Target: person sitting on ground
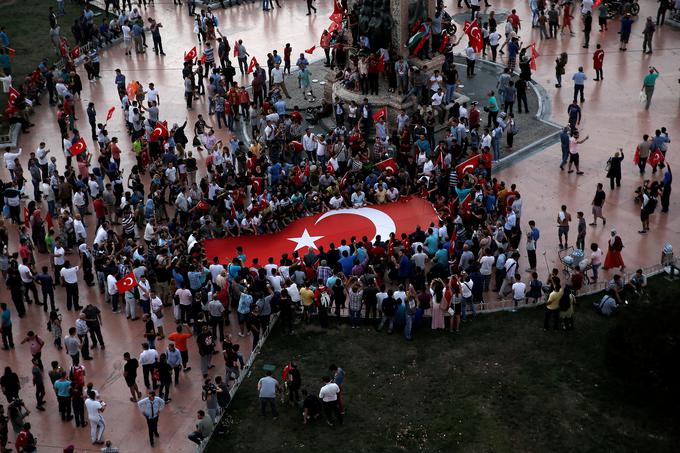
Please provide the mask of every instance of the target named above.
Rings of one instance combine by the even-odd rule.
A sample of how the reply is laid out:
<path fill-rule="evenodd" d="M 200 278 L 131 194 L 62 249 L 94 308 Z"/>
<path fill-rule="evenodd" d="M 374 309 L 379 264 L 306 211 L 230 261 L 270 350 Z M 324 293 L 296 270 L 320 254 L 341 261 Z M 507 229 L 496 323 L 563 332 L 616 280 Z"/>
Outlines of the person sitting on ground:
<path fill-rule="evenodd" d="M 319 399 L 316 395 L 308 393 L 307 389 L 303 389 L 301 392 L 303 397 L 303 423 L 307 424 L 311 421 L 318 419 L 321 415 L 321 404 Z"/>
<path fill-rule="evenodd" d="M 593 302 L 593 306 L 597 312 L 604 316 L 608 317 L 613 315 L 618 310 L 619 306 L 616 300 L 613 296 L 615 294 L 614 291 L 607 291 L 600 301 L 596 300 Z"/>
<path fill-rule="evenodd" d="M 630 286 L 633 290 L 636 295 L 640 295 L 643 292 L 647 285 L 647 278 L 643 273 L 642 269 L 638 269 L 627 284 L 626 286 Z"/>

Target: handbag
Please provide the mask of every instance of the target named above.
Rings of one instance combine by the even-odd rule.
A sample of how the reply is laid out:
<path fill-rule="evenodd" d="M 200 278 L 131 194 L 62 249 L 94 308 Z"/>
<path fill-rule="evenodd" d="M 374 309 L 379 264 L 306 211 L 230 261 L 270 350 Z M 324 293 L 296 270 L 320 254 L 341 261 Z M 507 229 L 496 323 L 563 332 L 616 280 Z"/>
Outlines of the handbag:
<path fill-rule="evenodd" d="M 449 307 L 447 311 L 449 315 L 454 316 L 455 312 L 454 308 L 453 307 Z"/>
<path fill-rule="evenodd" d="M 200 139 L 196 136 L 195 135 L 192 141 L 192 146 L 196 147 L 201 145 L 201 143 Z"/>
<path fill-rule="evenodd" d="M 647 98 L 646 94 L 644 90 L 641 90 L 639 96 L 640 102 L 642 103 L 646 102 Z"/>

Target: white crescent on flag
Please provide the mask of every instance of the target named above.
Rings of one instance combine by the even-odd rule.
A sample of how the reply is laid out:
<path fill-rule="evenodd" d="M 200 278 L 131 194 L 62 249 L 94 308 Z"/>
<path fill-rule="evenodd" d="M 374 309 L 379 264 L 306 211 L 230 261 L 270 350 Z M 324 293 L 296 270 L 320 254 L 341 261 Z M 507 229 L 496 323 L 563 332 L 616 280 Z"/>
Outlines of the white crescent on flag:
<path fill-rule="evenodd" d="M 316 224 L 329 217 L 342 214 L 349 214 L 363 217 L 371 221 L 374 225 L 376 231 L 374 236 L 371 241 L 375 240 L 376 236 L 380 235 L 382 239 L 389 238 L 390 234 L 396 232 L 396 225 L 392 218 L 387 214 L 379 210 L 373 208 L 363 207 L 365 208 L 349 209 L 341 209 L 327 212 L 320 216 L 315 223 Z"/>

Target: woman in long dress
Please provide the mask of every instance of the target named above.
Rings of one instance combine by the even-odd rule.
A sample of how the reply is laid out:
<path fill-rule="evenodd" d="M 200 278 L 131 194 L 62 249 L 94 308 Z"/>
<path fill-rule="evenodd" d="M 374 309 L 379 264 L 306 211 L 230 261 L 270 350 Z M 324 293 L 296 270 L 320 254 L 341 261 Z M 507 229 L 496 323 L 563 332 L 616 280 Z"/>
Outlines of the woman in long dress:
<path fill-rule="evenodd" d="M 433 330 L 445 328 L 444 314 L 445 310 L 449 310 L 447 305 L 444 310 L 442 307 L 448 303 L 444 299 L 444 287 L 443 282 L 439 279 L 434 279 L 430 286 L 430 291 L 432 295 L 432 328 Z"/>
<path fill-rule="evenodd" d="M 612 228 L 610 238 L 608 242 L 608 250 L 606 255 L 603 269 L 617 268 L 624 269 L 625 267 L 621 252 L 623 248 L 622 240 L 617 234 L 616 230 Z"/>

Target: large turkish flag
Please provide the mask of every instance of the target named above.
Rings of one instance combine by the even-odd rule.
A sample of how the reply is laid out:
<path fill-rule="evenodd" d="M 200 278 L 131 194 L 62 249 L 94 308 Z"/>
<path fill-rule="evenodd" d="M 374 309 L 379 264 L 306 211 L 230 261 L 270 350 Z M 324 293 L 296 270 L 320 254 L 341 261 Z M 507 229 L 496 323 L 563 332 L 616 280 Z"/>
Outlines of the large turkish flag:
<path fill-rule="evenodd" d="M 338 247 L 342 239 L 350 240 L 353 235 L 359 240 L 366 235 L 371 241 L 379 234 L 383 241 L 388 241 L 390 233 L 395 232 L 399 238 L 402 233 L 411 234 L 419 225 L 425 231 L 433 221 L 437 225 L 438 218 L 433 206 L 428 201 L 418 198 L 405 198 L 395 203 L 380 205 L 373 205 L 356 209 L 352 208 L 335 210 L 297 220 L 279 233 L 268 235 L 233 237 L 203 241 L 208 260 L 218 257 L 220 262 L 225 263 L 237 255 L 236 246 L 242 246 L 247 259 L 247 264 L 252 263 L 252 258 L 258 258 L 260 263 L 266 263 L 269 257 L 273 257 L 277 263 L 284 252 L 291 256 L 293 251 L 298 250 L 301 256 L 307 253 L 309 247 L 316 249 L 322 245 L 326 251 L 331 241 Z"/>

